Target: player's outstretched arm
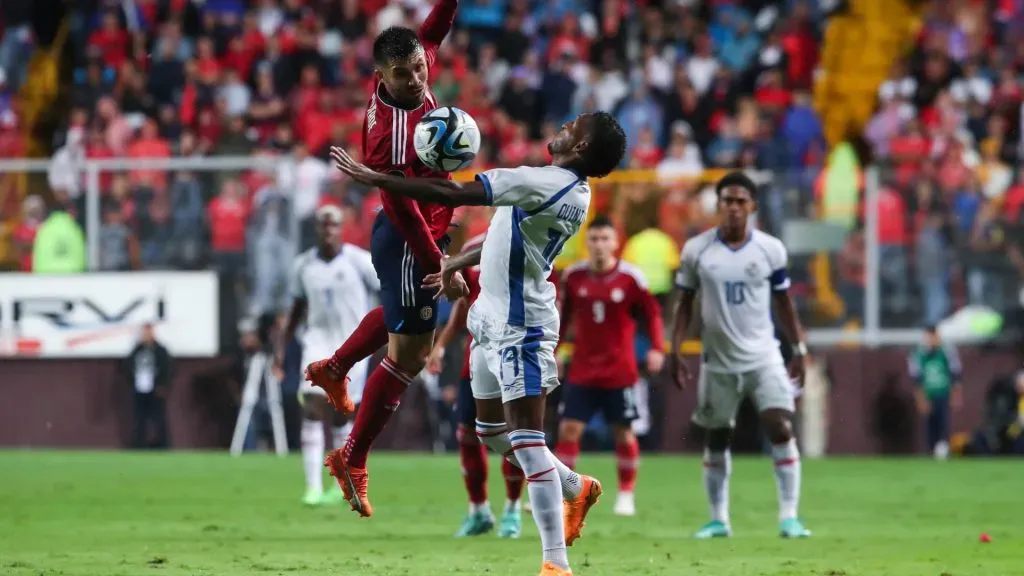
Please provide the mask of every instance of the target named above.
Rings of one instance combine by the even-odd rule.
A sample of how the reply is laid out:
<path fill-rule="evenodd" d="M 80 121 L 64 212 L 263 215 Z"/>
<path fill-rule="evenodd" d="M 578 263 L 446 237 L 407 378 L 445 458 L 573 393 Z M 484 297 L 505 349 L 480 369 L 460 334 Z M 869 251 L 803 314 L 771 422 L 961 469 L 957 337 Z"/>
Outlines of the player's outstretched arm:
<path fill-rule="evenodd" d="M 421 26 L 419 33 L 420 38 L 428 57 L 428 64 L 433 64 L 435 54 L 437 49 L 444 40 L 452 28 L 455 18 L 459 0 L 438 0 Z"/>
<path fill-rule="evenodd" d="M 392 194 L 417 200 L 452 206 L 477 205 L 487 205 L 490 199 L 483 181 L 474 181 L 463 184 L 444 179 L 426 178 L 406 178 L 377 172 L 354 160 L 341 148 L 332 146 L 331 155 L 339 169 L 361 183 L 380 188 Z"/>

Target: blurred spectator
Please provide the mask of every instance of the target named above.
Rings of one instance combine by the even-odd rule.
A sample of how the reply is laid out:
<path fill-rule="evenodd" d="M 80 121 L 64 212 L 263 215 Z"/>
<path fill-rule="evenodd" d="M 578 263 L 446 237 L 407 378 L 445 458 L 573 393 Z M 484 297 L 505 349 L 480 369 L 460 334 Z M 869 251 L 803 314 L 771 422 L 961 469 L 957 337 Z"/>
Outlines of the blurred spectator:
<path fill-rule="evenodd" d="M 173 360 L 167 349 L 155 339 L 153 324 L 145 324 L 142 328 L 138 343 L 121 364 L 121 377 L 131 383 L 134 401 L 132 447 L 136 449 L 167 449 L 169 445 L 169 436 L 167 426 L 166 402 L 170 394 L 170 389 L 173 376 Z"/>
<path fill-rule="evenodd" d="M 33 246 L 37 232 L 46 215 L 45 202 L 37 195 L 32 195 L 25 198 L 22 204 L 22 216 L 12 233 L 13 246 L 17 255 L 20 271 L 25 272 L 31 272 L 33 264 Z"/>
<path fill-rule="evenodd" d="M 3 33 L 0 39 L 0 67 L 8 78 L 11 85 L 16 89 L 20 89 L 23 82 L 34 41 L 32 27 L 32 12 L 33 6 L 27 2 L 11 1 L 0 3 L 0 19 L 3 23 Z"/>
<path fill-rule="evenodd" d="M 81 194 L 83 186 L 82 162 L 86 159 L 85 136 L 85 125 L 79 125 L 69 129 L 66 136 L 66 143 L 56 151 L 51 159 L 51 163 L 48 169 L 48 182 L 51 189 L 63 191 L 71 198 L 78 198 Z"/>
<path fill-rule="evenodd" d="M 290 199 L 293 217 L 299 222 L 303 247 L 313 246 L 314 240 L 314 217 L 328 172 L 327 164 L 318 158 L 310 155 L 305 143 L 300 142 L 293 144 L 291 156 L 279 165 L 277 183 L 279 189 L 290 193 Z"/>
<path fill-rule="evenodd" d="M 134 233 L 126 223 L 126 214 L 117 204 L 109 204 L 103 209 L 102 223 L 98 232 L 99 260 L 93 268 L 102 271 L 128 271 L 137 268 L 140 261 L 138 241 Z"/>
<path fill-rule="evenodd" d="M 141 129 L 138 138 L 131 143 L 126 151 L 127 157 L 137 159 L 154 159 L 169 158 L 171 154 L 171 148 L 167 141 L 160 137 L 156 120 L 146 120 Z M 133 185 L 149 187 L 158 191 L 165 190 L 167 183 L 167 171 L 160 169 L 138 169 L 132 171 L 130 177 Z"/>
<path fill-rule="evenodd" d="M 223 281 L 229 290 L 237 295 L 239 284 L 243 278 L 246 265 L 245 253 L 246 241 L 246 227 L 249 214 L 249 206 L 245 196 L 245 190 L 237 180 L 229 180 L 223 183 L 220 193 L 210 202 L 207 212 L 211 235 L 211 248 L 215 266 L 223 276 Z"/>
<path fill-rule="evenodd" d="M 51 274 L 72 274 L 86 271 L 87 260 L 85 241 L 82 231 L 74 216 L 69 212 L 70 202 L 66 195 L 58 196 L 58 205 L 38 227 L 33 244 L 32 270 L 36 273 Z"/>

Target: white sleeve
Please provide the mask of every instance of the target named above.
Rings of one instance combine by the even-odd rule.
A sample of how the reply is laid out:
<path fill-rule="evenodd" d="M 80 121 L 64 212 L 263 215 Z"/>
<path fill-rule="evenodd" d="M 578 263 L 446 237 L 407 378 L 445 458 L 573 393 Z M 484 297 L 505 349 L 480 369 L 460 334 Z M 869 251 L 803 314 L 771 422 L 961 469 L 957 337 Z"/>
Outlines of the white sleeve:
<path fill-rule="evenodd" d="M 500 206 L 515 206 L 528 211 L 536 208 L 543 204 L 546 199 L 538 186 L 529 184 L 543 181 L 541 175 L 536 173 L 539 168 L 529 167 L 520 167 L 515 169 L 500 168 L 494 169 L 478 174 L 477 178 L 484 186 L 487 196 L 487 205 Z"/>
<path fill-rule="evenodd" d="M 380 282 L 372 262 L 372 258 L 369 252 L 360 248 L 351 247 L 354 256 L 353 261 L 367 290 L 374 294 L 380 292 Z"/>
<path fill-rule="evenodd" d="M 791 283 L 788 273 L 788 254 L 782 242 L 774 238 L 773 241 L 769 244 L 767 252 L 769 257 L 771 268 L 770 282 L 773 291 L 782 292 L 790 288 Z"/>
<path fill-rule="evenodd" d="M 680 258 L 680 266 L 676 273 L 675 283 L 678 288 L 686 290 L 697 290 L 699 287 L 699 282 L 696 241 L 691 240 L 686 243 L 682 250 Z"/>

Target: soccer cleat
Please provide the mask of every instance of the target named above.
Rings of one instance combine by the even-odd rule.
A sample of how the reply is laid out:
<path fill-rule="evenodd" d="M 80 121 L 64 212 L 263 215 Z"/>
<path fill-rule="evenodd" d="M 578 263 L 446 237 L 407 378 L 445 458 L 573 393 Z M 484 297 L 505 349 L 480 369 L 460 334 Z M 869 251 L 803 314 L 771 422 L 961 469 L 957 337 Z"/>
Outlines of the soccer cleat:
<path fill-rule="evenodd" d="M 497 534 L 498 538 L 509 538 L 514 539 L 520 537 L 522 528 L 521 514 L 519 510 L 514 508 L 507 508 L 502 516 Z"/>
<path fill-rule="evenodd" d="M 464 520 L 458 531 L 456 532 L 455 537 L 459 538 L 482 535 L 494 529 L 495 523 L 495 519 L 489 510 L 480 510 L 469 514 Z"/>
<path fill-rule="evenodd" d="M 711 521 L 698 530 L 694 535 L 694 538 L 702 540 L 717 538 L 726 538 L 732 535 L 731 529 L 728 524 L 718 521 Z"/>
<path fill-rule="evenodd" d="M 323 496 L 322 492 L 314 489 L 307 489 L 302 499 L 302 503 L 307 506 L 316 506 L 320 505 Z"/>
<path fill-rule="evenodd" d="M 334 487 L 329 489 L 323 493 L 319 502 L 324 505 L 335 505 L 347 501 L 339 485 L 335 485 Z"/>
<path fill-rule="evenodd" d="M 599 481 L 594 478 L 580 474 L 579 476 L 582 484 L 582 489 L 578 497 L 571 501 L 564 502 L 564 517 L 566 545 L 571 546 L 580 537 L 585 524 L 585 519 L 591 507 L 598 502 L 602 493 L 602 487 Z"/>
<path fill-rule="evenodd" d="M 811 531 L 806 528 L 798 518 L 790 518 L 781 521 L 779 526 L 780 532 L 780 537 L 790 539 L 809 538 L 811 535 Z"/>
<path fill-rule="evenodd" d="M 343 414 L 350 414 L 355 411 L 355 404 L 348 394 L 348 388 L 349 378 L 345 374 L 340 374 L 332 359 L 330 358 L 313 362 L 306 368 L 304 376 L 306 381 L 308 381 L 314 386 L 320 387 L 326 392 L 329 403 L 339 412 Z"/>
<path fill-rule="evenodd" d="M 615 515 L 624 516 L 636 516 L 635 498 L 633 492 L 618 492 L 617 499 L 613 510 Z"/>
<path fill-rule="evenodd" d="M 330 451 L 325 460 L 325 466 L 329 468 L 331 474 L 337 481 L 343 493 L 344 498 L 350 505 L 352 510 L 358 512 L 361 517 L 370 517 L 372 513 L 372 507 L 367 497 L 368 483 L 368 474 L 365 468 L 360 468 L 349 467 L 343 447 Z"/>
<path fill-rule="evenodd" d="M 544 562 L 539 576 L 572 576 L 572 571 L 568 569 L 563 569 L 550 562 Z"/>

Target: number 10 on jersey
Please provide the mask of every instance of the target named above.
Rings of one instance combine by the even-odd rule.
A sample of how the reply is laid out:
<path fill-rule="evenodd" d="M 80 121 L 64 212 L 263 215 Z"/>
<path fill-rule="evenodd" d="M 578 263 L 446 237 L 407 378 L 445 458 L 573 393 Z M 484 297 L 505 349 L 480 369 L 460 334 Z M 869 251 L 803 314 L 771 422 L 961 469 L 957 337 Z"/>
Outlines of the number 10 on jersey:
<path fill-rule="evenodd" d="M 724 282 L 726 302 L 730 305 L 742 305 L 745 301 L 746 283 L 742 281 Z"/>

